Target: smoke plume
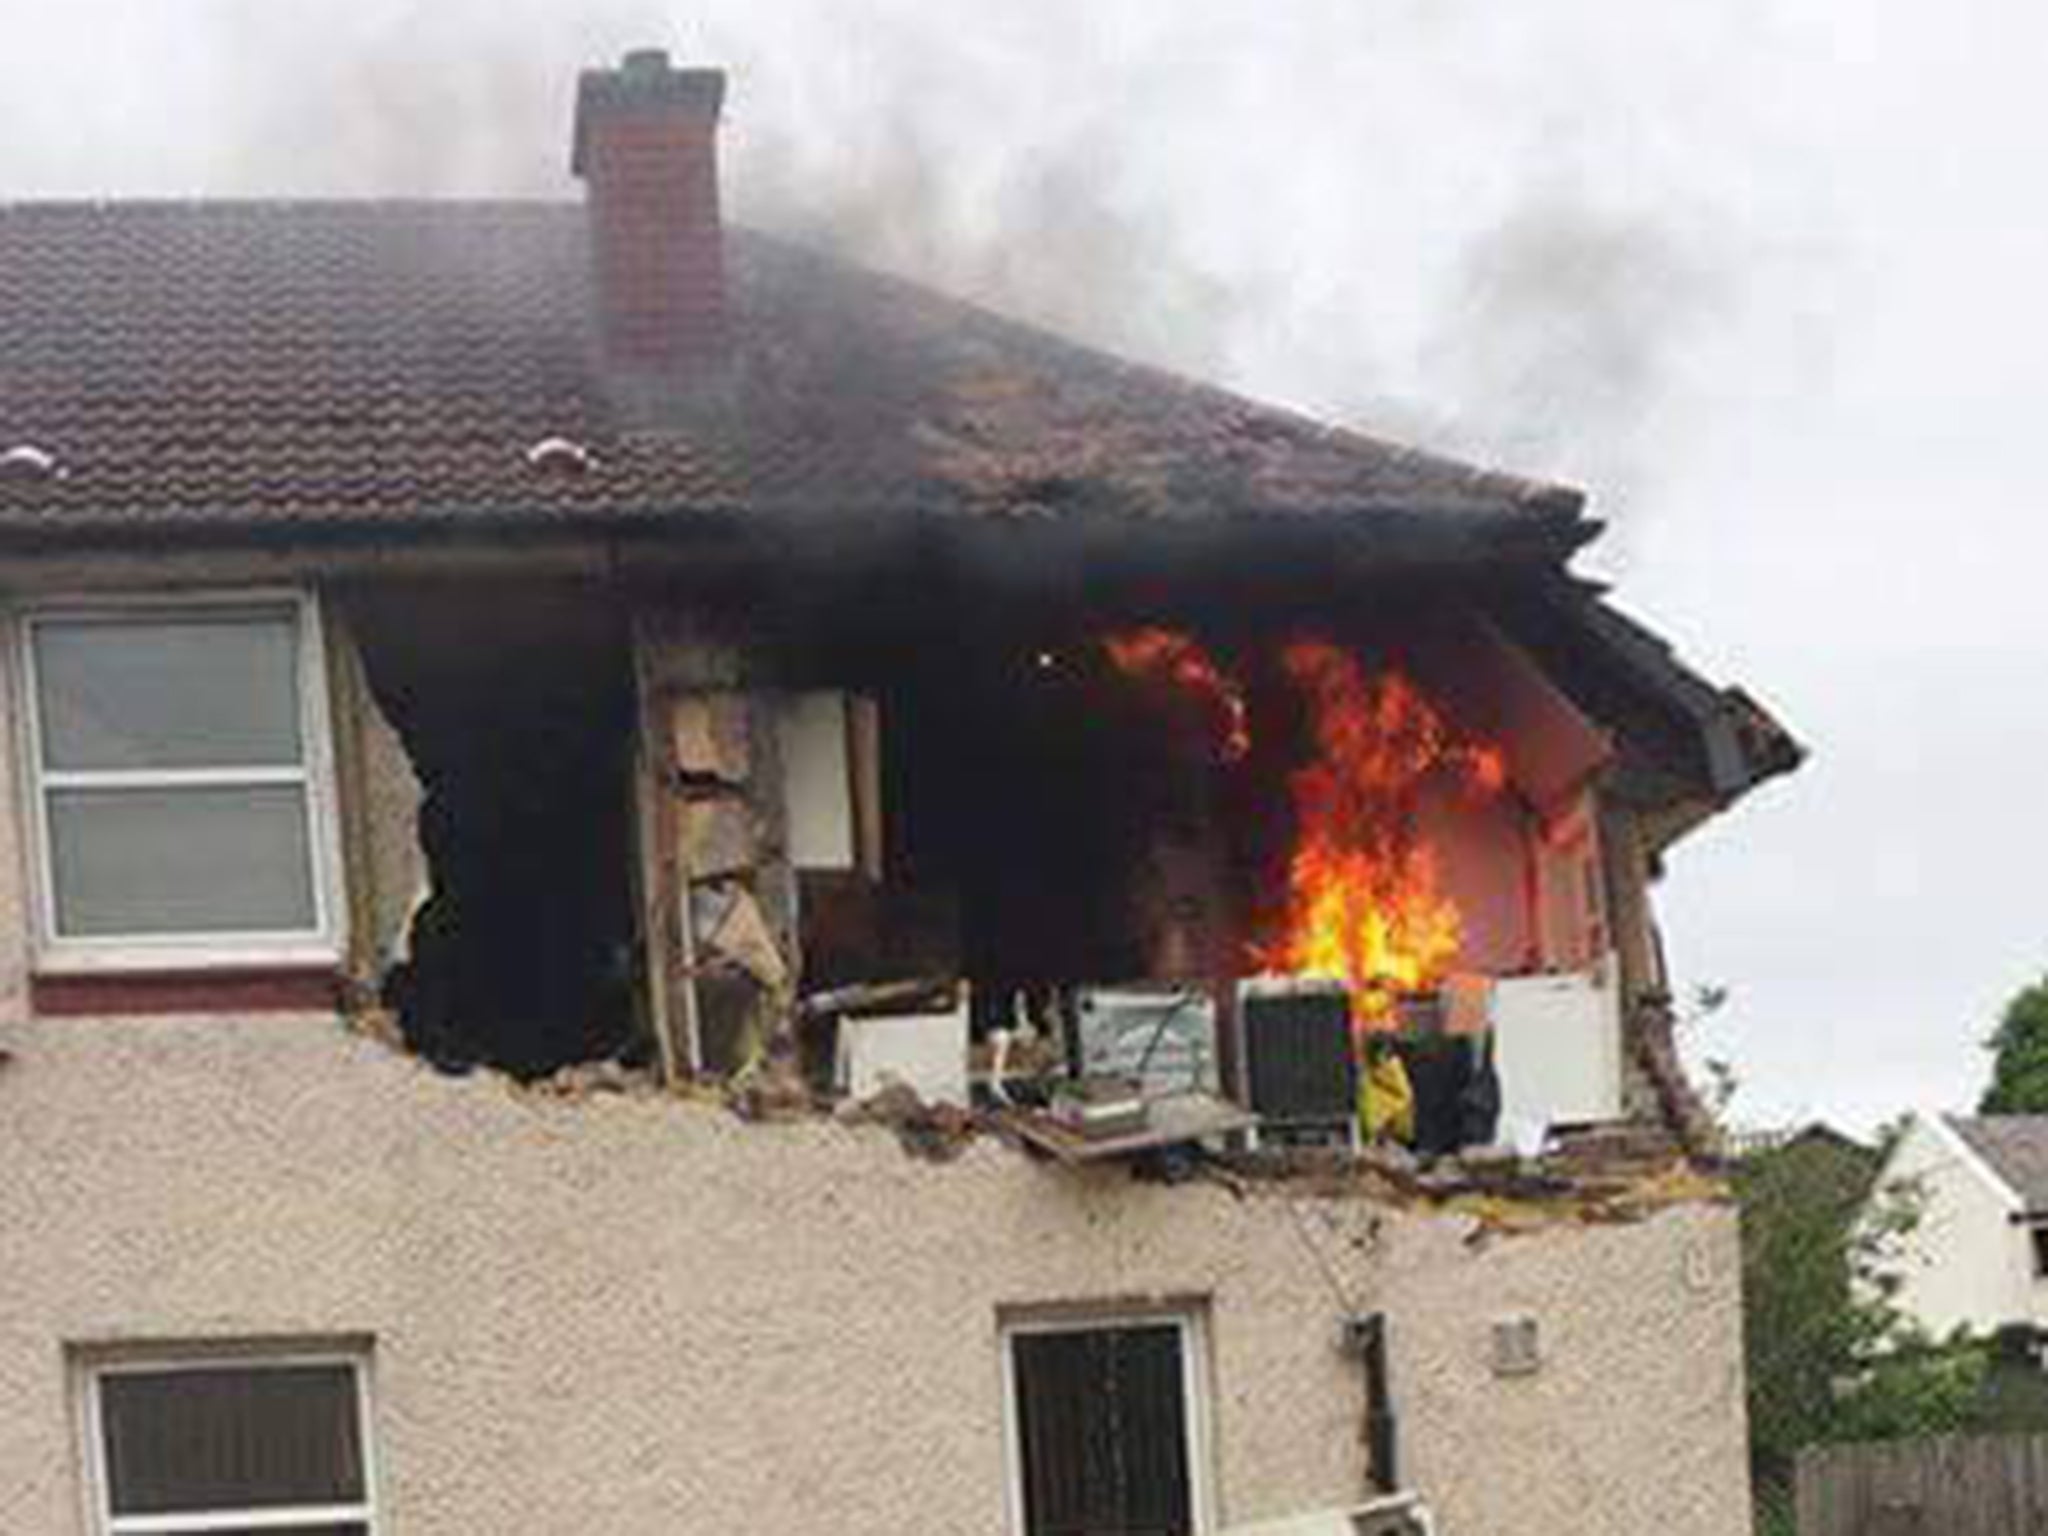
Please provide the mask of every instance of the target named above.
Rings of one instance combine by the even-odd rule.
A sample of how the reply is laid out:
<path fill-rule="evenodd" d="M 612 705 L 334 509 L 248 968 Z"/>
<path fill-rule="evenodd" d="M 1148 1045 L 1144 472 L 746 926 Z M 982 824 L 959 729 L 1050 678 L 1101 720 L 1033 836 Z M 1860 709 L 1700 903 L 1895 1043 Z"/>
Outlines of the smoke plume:
<path fill-rule="evenodd" d="M 1750 255 L 1741 198 L 1769 128 L 1735 111 L 1716 83 L 1765 36 L 1773 0 L 1733 0 L 1710 17 L 1646 19 L 1591 0 L 1564 0 L 1535 17 L 1497 0 L 1288 0 L 1254 9 L 1228 0 L 994 0 L 969 12 L 931 0 L 706 0 L 684 13 L 656 0 L 368 0 L 316 5 L 230 0 L 74 0 L 30 27 L 38 66 L 0 95 L 0 194 L 568 196 L 567 133 L 576 69 L 649 41 L 734 71 L 726 157 L 729 198 L 740 219 L 906 274 L 1106 347 L 1397 436 L 1526 471 L 1593 481 L 1609 511 L 1647 502 L 1684 419 L 1687 356 L 1704 320 L 1739 320 Z M 100 38 L 124 36 L 114 62 Z"/>

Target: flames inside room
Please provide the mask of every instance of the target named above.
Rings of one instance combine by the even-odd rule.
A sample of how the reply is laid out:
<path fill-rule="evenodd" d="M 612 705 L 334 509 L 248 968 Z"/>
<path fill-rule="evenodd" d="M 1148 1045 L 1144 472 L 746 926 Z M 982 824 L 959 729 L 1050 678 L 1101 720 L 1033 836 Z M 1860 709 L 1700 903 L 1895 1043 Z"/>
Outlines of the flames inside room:
<path fill-rule="evenodd" d="M 1391 598 L 1350 609 L 1173 608 L 1102 602 L 991 604 L 975 621 L 835 600 L 803 614 L 772 607 L 742 615 L 735 642 L 683 592 L 541 585 L 463 598 L 419 583 L 352 591 L 339 601 L 375 699 L 421 784 L 416 833 L 426 875 L 380 989 L 411 1047 L 444 1068 L 491 1065 L 525 1079 L 608 1058 L 743 1084 L 784 1063 L 814 1092 L 863 1100 L 897 1082 L 929 1102 L 983 1106 L 1077 1159 L 1243 1131 L 1264 1142 L 1349 1147 L 1384 1139 L 1430 1156 L 1623 1117 L 1622 994 L 1597 784 L 1617 755 L 1610 739 L 1503 628 L 1469 607 Z M 690 638 L 665 642 L 662 614 L 690 615 Z"/>
<path fill-rule="evenodd" d="M 1268 629 L 1122 619 L 1052 632 L 1024 626 L 880 670 L 867 698 L 880 718 L 874 765 L 887 852 L 869 879 L 800 871 L 805 988 L 839 997 L 910 974 L 956 977 L 965 987 L 863 1019 L 853 1005 L 813 1055 L 835 1057 L 842 1086 L 856 1093 L 896 1073 L 928 1093 L 1026 1106 L 1104 1146 L 1143 1132 L 1145 1102 L 1192 1094 L 1254 1110 L 1268 1139 L 1347 1143 L 1384 1136 L 1432 1153 L 1542 1132 L 1538 1125 L 1619 1117 L 1619 1025 L 1593 779 L 1613 754 L 1609 742 L 1521 651 L 1478 615 L 1403 615 Z M 1561 1062 L 1532 1072 L 1532 1020 Z M 1537 1082 L 1571 1074 L 1577 1031 L 1582 1083 Z"/>

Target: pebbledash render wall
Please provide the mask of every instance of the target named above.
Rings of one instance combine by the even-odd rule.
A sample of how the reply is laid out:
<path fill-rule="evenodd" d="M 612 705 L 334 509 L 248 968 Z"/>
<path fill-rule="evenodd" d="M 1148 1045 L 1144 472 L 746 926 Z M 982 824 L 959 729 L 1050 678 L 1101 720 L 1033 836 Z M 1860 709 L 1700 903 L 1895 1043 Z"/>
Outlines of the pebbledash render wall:
<path fill-rule="evenodd" d="M 1365 1201 L 1138 1184 L 1116 1169 L 1081 1177 L 984 1141 L 949 1165 L 914 1160 L 881 1128 L 744 1124 L 718 1106 L 647 1096 L 542 1099 L 489 1078 L 445 1079 L 319 1017 L 10 1023 L 0 1104 L 0 1530 L 54 1536 L 85 1530 L 67 1345 L 348 1337 L 371 1340 L 383 1510 L 396 1533 L 924 1532 L 995 1536 L 1007 1528 L 997 1317 L 1008 1307 L 1187 1300 L 1206 1312 L 1214 1486 L 1228 1522 L 1347 1502 L 1361 1491 L 1359 1367 L 1336 1349 L 1340 1284 L 1354 1305 L 1386 1310 L 1408 1477 L 1437 1503 L 1446 1536 L 1576 1536 L 1585 1532 L 1736 1536 L 1747 1529 L 1734 1224 L 1727 1210 L 1696 1204 L 1632 1226 L 1569 1229 L 1472 1245 L 1460 1220 L 1394 1214 Z M 1489 1370 L 1489 1321 L 1510 1310 L 1540 1319 L 1545 1361 L 1534 1377 L 1497 1380 Z"/>
<path fill-rule="evenodd" d="M 999 1321 L 1013 1309 L 1185 1304 L 1204 1319 L 1213 1527 L 1356 1501 L 1365 1476 L 1361 1369 L 1336 1346 L 1345 1309 L 1386 1311 L 1405 1480 L 1432 1498 L 1445 1536 L 1740 1536 L 1748 1530 L 1736 1234 L 1730 1210 L 1696 1203 L 1643 1222 L 1480 1240 L 1469 1222 L 1292 1190 L 1139 1184 L 1115 1167 L 1079 1175 L 984 1139 L 948 1165 L 912 1159 L 885 1129 L 818 1121 L 750 1126 L 717 1105 L 645 1093 L 566 1100 L 520 1091 L 492 1075 L 447 1079 L 324 1016 L 31 1019 L 12 758 L 0 759 L 0 1067 L 0 1533 L 81 1536 L 89 1531 L 74 1366 L 80 1348 L 228 1341 L 365 1341 L 371 1351 L 381 1536 L 622 1536 L 750 1530 L 859 1536 L 997 1536 L 1009 1529 Z M 1489 1325 L 1509 1312 L 1539 1319 L 1544 1364 L 1532 1377 L 1493 1376 Z"/>

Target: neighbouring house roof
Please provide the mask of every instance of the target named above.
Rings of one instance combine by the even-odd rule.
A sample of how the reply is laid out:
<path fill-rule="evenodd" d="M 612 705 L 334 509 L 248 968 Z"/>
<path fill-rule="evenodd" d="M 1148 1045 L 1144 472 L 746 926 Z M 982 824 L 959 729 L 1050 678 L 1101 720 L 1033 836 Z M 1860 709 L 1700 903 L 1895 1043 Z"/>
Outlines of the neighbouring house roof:
<path fill-rule="evenodd" d="M 738 327 L 736 367 L 653 431 L 616 406 L 588 340 L 592 301 L 583 208 L 552 203 L 125 203 L 0 205 L 0 454 L 24 445 L 54 457 L 55 473 L 0 469 L 0 534 L 48 539 L 138 531 L 499 526 L 511 521 L 594 528 L 717 515 L 1002 514 L 1166 520 L 1232 515 L 1336 518 L 1377 529 L 1425 522 L 1440 535 L 1561 557 L 1593 534 L 1576 491 L 1454 463 L 1123 362 L 919 288 L 743 230 L 727 237 Z M 588 450 L 588 468 L 535 468 L 528 450 L 553 437 Z"/>
<path fill-rule="evenodd" d="M 2048 1115 L 2008 1115 L 1974 1116 L 1944 1115 L 1945 1123 L 2012 1191 L 2028 1214 L 2048 1214 Z"/>

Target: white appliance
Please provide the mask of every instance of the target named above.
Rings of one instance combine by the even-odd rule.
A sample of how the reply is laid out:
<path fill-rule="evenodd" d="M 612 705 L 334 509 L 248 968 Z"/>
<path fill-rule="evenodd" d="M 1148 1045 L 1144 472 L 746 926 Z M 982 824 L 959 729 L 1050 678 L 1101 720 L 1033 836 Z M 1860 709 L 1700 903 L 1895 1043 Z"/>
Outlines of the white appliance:
<path fill-rule="evenodd" d="M 1223 1536 L 1435 1536 L 1435 1526 L 1429 1511 L 1417 1495 L 1411 1493 L 1387 1496 L 1353 1508 L 1324 1511 L 1267 1522 L 1229 1528 Z"/>
<path fill-rule="evenodd" d="M 1502 1127 L 1505 1136 L 1524 1126 L 1544 1131 L 1556 1126 L 1603 1122 L 1621 1118 L 1623 1075 L 1621 1009 L 1616 966 L 1611 957 L 1587 972 L 1502 978 L 1494 982 L 1491 1008 L 1497 1066 L 1502 1089 Z"/>
<path fill-rule="evenodd" d="M 1216 1065 L 1216 1011 L 1214 998 L 1204 986 L 1136 986 L 1083 988 L 1076 998 L 1084 1074 L 1137 1080 L 1147 1096 L 1184 1092 L 1216 1092 L 1219 1086 Z"/>
<path fill-rule="evenodd" d="M 969 1025 L 968 1007 L 964 1000 L 951 1012 L 840 1018 L 835 1073 L 839 1088 L 856 1101 L 871 1097 L 893 1081 L 914 1089 L 925 1103 L 969 1104 L 968 1071 Z"/>

